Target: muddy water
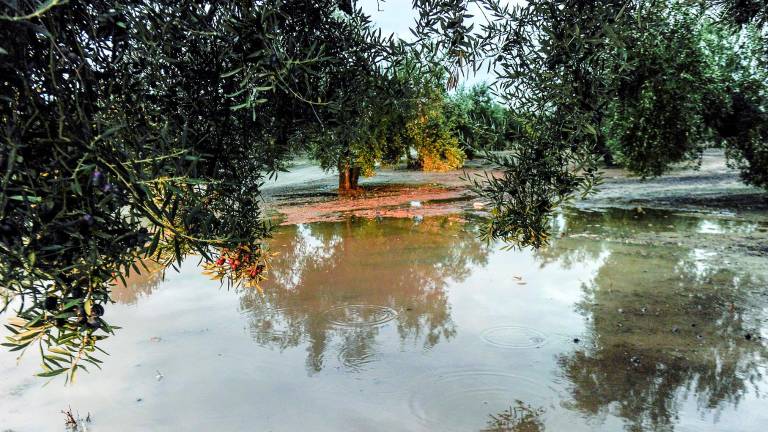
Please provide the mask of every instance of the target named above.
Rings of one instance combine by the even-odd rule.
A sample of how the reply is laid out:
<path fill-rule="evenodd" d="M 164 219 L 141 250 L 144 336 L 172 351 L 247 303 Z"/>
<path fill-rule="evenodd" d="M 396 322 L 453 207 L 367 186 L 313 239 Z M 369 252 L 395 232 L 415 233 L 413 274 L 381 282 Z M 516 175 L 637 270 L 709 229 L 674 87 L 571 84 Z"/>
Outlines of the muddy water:
<path fill-rule="evenodd" d="M 58 380 L 47 385 L 32 376 L 37 367 L 32 355 L 17 365 L 11 354 L 0 352 L 0 430 L 29 431 L 63 430 L 62 408 L 93 415 L 89 431 L 244 430 L 273 431 L 617 431 L 762 431 L 768 423 L 768 260 L 763 249 L 768 235 L 768 224 L 709 216 L 635 211 L 577 212 L 571 209 L 557 219 L 559 238 L 546 250 L 509 250 L 477 240 L 475 225 L 452 218 L 362 220 L 282 227 L 272 243 L 280 255 L 263 296 L 252 290 L 225 290 L 201 275 L 193 259 L 185 263 L 180 274 L 148 275 L 115 292 L 118 303 L 108 310 L 112 322 L 124 328 L 104 346 L 110 353 L 103 370 L 81 375 L 76 386 L 64 387 Z"/>

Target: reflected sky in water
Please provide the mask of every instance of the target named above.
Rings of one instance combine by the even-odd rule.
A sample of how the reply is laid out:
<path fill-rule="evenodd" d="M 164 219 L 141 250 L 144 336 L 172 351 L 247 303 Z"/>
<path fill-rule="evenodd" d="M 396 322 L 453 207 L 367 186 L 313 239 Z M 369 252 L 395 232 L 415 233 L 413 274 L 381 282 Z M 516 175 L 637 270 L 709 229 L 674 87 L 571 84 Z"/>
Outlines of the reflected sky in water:
<path fill-rule="evenodd" d="M 768 236 L 765 224 L 699 215 L 677 215 L 666 212 L 614 210 L 599 212 L 567 210 L 556 221 L 559 234 L 552 246 L 541 250 L 509 250 L 477 240 L 476 226 L 455 217 L 389 220 L 361 220 L 282 227 L 270 246 L 279 253 L 263 295 L 253 290 L 229 290 L 205 278 L 190 258 L 179 273 L 146 273 L 115 289 L 116 304 L 107 310 L 110 321 L 124 328 L 104 346 L 111 354 L 102 370 L 83 375 L 73 388 L 31 377 L 37 368 L 32 355 L 17 365 L 12 353 L 0 352 L 0 430 L 63 430 L 63 407 L 91 413 L 95 421 L 88 430 L 252 430 L 375 431 L 479 430 L 492 431 L 646 431 L 759 431 L 768 421 L 766 402 L 768 264 L 760 249 Z"/>

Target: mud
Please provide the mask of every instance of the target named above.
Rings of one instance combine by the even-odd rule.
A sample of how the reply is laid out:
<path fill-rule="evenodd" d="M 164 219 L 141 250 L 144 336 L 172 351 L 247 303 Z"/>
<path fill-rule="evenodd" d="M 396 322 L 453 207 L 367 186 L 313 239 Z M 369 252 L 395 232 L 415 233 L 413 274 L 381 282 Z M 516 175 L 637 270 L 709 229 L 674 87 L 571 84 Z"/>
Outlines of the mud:
<path fill-rule="evenodd" d="M 471 162 L 462 170 L 435 173 L 410 170 L 403 167 L 379 169 L 374 177 L 360 179 L 361 189 L 352 193 L 338 194 L 336 172 L 326 172 L 306 161 L 298 161 L 290 172 L 279 175 L 277 181 L 266 183 L 263 193 L 267 214 L 276 217 L 282 225 L 327 221 L 339 221 L 351 216 L 370 218 L 379 217 L 407 218 L 456 214 L 473 208 L 478 200 L 469 189 L 466 178 L 492 170 L 478 162 Z"/>
<path fill-rule="evenodd" d="M 625 171 L 616 169 L 604 170 L 605 182 L 594 195 L 585 200 L 574 202 L 578 206 L 584 208 L 607 207 L 642 207 L 700 212 L 715 212 L 747 216 L 768 217 L 768 193 L 758 188 L 747 186 L 741 181 L 738 171 L 728 167 L 723 152 L 719 150 L 709 150 L 704 153 L 700 167 L 680 167 L 665 175 L 656 178 L 644 179 L 630 175 Z"/>
<path fill-rule="evenodd" d="M 498 173 L 480 160 L 469 161 L 464 170 L 438 173 L 432 173 L 408 170 L 403 167 L 379 169 L 375 176 L 361 180 L 361 190 L 351 195 L 339 195 L 337 191 L 337 178 L 334 172 L 324 172 L 308 160 L 296 161 L 290 171 L 267 183 L 264 188 L 265 206 L 269 215 L 277 216 L 282 225 L 323 221 L 338 221 L 350 216 L 367 217 L 402 217 L 407 218 L 465 213 L 481 213 L 486 205 L 469 190 L 467 178 L 487 172 L 492 176 Z M 682 166 L 665 175 L 650 179 L 642 179 L 619 169 L 606 169 L 603 173 L 604 182 L 586 199 L 573 201 L 569 205 L 585 210 L 613 208 L 634 209 L 662 209 L 705 214 L 709 216 L 735 217 L 759 222 L 768 220 L 768 192 L 742 184 L 737 170 L 728 167 L 723 152 L 718 150 L 710 150 L 704 153 L 700 166 Z"/>

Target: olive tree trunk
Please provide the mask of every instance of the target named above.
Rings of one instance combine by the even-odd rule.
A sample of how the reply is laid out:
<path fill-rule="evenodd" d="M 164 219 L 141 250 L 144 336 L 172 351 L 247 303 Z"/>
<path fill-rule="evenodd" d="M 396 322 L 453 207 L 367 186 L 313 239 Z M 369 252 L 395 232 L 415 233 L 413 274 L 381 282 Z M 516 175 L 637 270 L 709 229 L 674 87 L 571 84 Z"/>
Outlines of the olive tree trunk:
<path fill-rule="evenodd" d="M 354 167 L 347 163 L 341 163 L 338 165 L 339 177 L 339 193 L 342 193 L 355 191 L 359 188 L 358 184 L 361 171 L 359 167 Z"/>

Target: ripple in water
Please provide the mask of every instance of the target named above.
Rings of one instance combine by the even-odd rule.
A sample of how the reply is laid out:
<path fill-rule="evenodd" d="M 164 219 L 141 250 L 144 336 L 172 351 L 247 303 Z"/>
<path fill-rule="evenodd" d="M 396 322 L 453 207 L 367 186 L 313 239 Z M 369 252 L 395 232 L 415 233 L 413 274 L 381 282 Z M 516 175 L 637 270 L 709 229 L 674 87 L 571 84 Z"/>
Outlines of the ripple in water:
<path fill-rule="evenodd" d="M 372 305 L 344 305 L 330 309 L 324 313 L 326 320 L 332 324 L 339 326 L 350 327 L 363 327 L 380 325 L 391 321 L 397 317 L 397 312 L 390 308 L 384 306 Z"/>
<path fill-rule="evenodd" d="M 339 365 L 334 368 L 325 368 L 316 378 L 317 391 L 324 393 L 336 393 L 365 395 L 368 402 L 373 402 L 378 397 L 384 397 L 391 401 L 395 398 L 406 398 L 413 383 L 411 377 L 402 372 L 408 370 L 407 363 L 400 362 L 396 355 L 374 351 L 363 352 L 342 348 L 338 354 Z"/>
<path fill-rule="evenodd" d="M 419 420 L 433 430 L 443 430 L 460 431 L 477 430 L 487 426 L 491 416 L 503 412 L 513 406 L 520 404 L 531 407 L 534 411 L 538 410 L 544 414 L 555 409 L 559 391 L 545 383 L 529 378 L 494 370 L 462 370 L 438 374 L 432 374 L 418 383 L 410 398 L 409 404 L 412 412 Z"/>
<path fill-rule="evenodd" d="M 296 344 L 300 341 L 302 334 L 301 327 L 303 319 L 293 320 L 290 319 L 292 307 L 283 307 L 279 308 L 269 309 L 264 312 L 254 316 L 249 316 L 251 337 L 258 343 L 262 345 L 272 346 L 277 345 L 283 347 Z"/>
<path fill-rule="evenodd" d="M 524 348 L 538 348 L 544 345 L 546 341 L 546 336 L 542 333 L 534 329 L 522 326 L 499 326 L 486 329 L 481 334 L 481 338 L 487 343 L 494 346 L 513 349 Z"/>
<path fill-rule="evenodd" d="M 350 347 L 343 347 L 339 350 L 338 357 L 339 363 L 347 370 L 358 372 L 368 369 L 367 367 L 372 363 L 379 361 L 382 357 L 374 350 L 364 350 L 354 349 Z"/>

